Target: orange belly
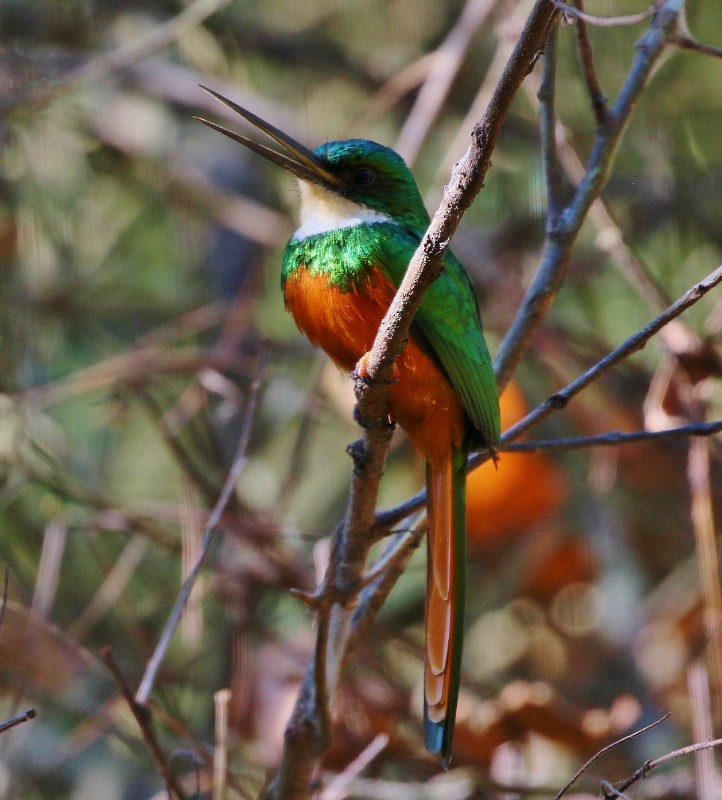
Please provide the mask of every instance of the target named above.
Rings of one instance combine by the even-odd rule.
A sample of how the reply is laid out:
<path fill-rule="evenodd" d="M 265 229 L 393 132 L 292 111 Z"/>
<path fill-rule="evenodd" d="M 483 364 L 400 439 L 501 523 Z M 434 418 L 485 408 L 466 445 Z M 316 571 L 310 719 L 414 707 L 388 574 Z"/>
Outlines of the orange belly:
<path fill-rule="evenodd" d="M 395 294 L 395 287 L 377 268 L 370 270 L 364 284 L 351 291 L 343 291 L 331 284 L 327 276 L 313 274 L 302 266 L 286 279 L 284 290 L 286 307 L 292 314 L 298 326 L 313 344 L 322 348 L 341 370 L 352 371 L 361 357 L 371 349 L 381 321 Z M 442 371 L 411 337 L 406 347 L 397 360 L 398 380 L 390 386 L 388 394 L 392 417 L 405 429 L 419 453 L 432 463 L 438 463 L 448 456 L 450 444 L 456 448 L 464 438 L 465 412 L 455 391 Z"/>

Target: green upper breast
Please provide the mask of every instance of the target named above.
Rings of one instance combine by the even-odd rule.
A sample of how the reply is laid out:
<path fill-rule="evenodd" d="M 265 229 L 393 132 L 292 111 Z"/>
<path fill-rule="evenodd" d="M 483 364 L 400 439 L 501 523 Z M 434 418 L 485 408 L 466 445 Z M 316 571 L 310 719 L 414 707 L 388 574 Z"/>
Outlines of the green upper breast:
<path fill-rule="evenodd" d="M 468 276 L 452 252 L 445 256 L 443 272 L 425 293 L 412 327 L 412 334 L 418 342 L 441 366 L 457 392 L 474 426 L 481 431 L 486 442 L 494 448 L 499 441 L 500 425 L 497 388 L 491 359 L 483 334 L 475 296 Z M 392 223 L 373 223 L 341 228 L 310 236 L 300 241 L 291 239 L 284 253 L 282 269 L 282 286 L 300 268 L 329 278 L 331 283 L 343 291 L 360 290 L 370 269 L 378 268 L 396 287 L 400 285 L 409 263 L 421 239 L 421 234 Z"/>
<path fill-rule="evenodd" d="M 284 252 L 281 273 L 281 282 L 283 287 L 288 278 L 292 276 L 297 269 L 304 268 L 316 274 L 328 276 L 332 285 L 344 291 L 352 291 L 360 286 L 371 268 L 379 265 L 379 256 L 385 249 L 384 244 L 399 232 L 398 226 L 392 223 L 374 223 L 336 229 L 307 237 L 300 241 L 291 238 Z"/>

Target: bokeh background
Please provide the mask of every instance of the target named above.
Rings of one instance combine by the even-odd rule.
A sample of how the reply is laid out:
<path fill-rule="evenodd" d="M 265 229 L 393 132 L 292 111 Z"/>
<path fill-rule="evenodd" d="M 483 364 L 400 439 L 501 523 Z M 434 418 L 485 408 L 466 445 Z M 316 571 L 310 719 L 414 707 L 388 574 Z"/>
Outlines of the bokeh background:
<path fill-rule="evenodd" d="M 288 589 L 315 587 L 345 502 L 351 464 L 344 447 L 357 436 L 350 383 L 303 339 L 284 310 L 278 281 L 282 247 L 293 229 L 297 190 L 285 174 L 195 121 L 194 113 L 248 131 L 196 85 L 206 83 L 310 145 L 354 135 L 393 145 L 410 161 L 431 212 L 521 28 L 530 2 L 438 0 L 256 1 L 6 0 L 0 6 L 0 552 L 8 585 L 0 629 L 0 719 L 32 706 L 38 717 L 0 736 L 0 795 L 9 798 L 148 798 L 162 795 L 163 782 L 124 700 L 98 653 L 107 644 L 130 686 L 138 685 L 229 469 L 261 375 L 245 470 L 151 697 L 158 740 L 193 794 L 194 763 L 208 764 L 214 741 L 214 693 L 230 687 L 229 797 L 255 796 L 279 758 L 284 728 L 314 637 L 312 616 Z M 600 778 L 622 778 L 646 759 L 692 741 L 720 716 L 718 659 L 707 643 L 691 498 L 722 516 L 718 441 L 707 441 L 709 492 L 688 484 L 689 443 L 680 440 L 565 452 L 505 455 L 470 478 L 468 628 L 455 766 L 476 768 L 473 790 L 494 797 L 497 785 L 542 787 L 516 796 L 553 796 L 586 758 L 610 741 L 671 711 L 666 723 L 608 755 L 580 783 L 590 793 Z M 565 283 L 502 400 L 505 428 L 594 363 L 722 261 L 722 59 L 672 49 L 639 102 L 605 194 L 609 217 L 597 215 L 585 225 Z M 382 780 L 419 785 L 434 777 L 436 797 L 465 797 L 423 750 L 420 733 L 424 553 L 418 552 L 347 668 L 327 771 L 343 770 L 379 733 L 390 739 L 351 795 L 384 798 Z M 509 326 L 540 259 L 546 215 L 535 96 L 538 69 L 522 88 L 503 131 L 485 187 L 453 243 L 476 284 L 492 353 Z M 656 428 L 720 417 L 717 345 L 722 321 L 722 295 L 714 291 L 669 332 L 666 348 L 654 341 L 531 434 L 541 439 Z M 558 112 L 566 131 L 565 166 L 585 159 L 596 128 L 577 60 L 574 25 L 559 29 Z M 627 72 L 645 21 L 629 27 L 589 27 L 602 89 L 613 99 Z M 421 487 L 424 469 L 399 431 L 383 481 L 382 508 L 402 502 Z M 697 38 L 722 47 L 722 5 L 689 0 L 687 20 Z M 693 762 L 679 761 L 641 797 L 695 797 Z M 588 0 L 587 12 L 613 16 L 640 11 L 638 0 Z M 682 368 L 668 353 L 673 339 L 689 357 Z M 648 278 L 629 277 L 632 257 Z"/>

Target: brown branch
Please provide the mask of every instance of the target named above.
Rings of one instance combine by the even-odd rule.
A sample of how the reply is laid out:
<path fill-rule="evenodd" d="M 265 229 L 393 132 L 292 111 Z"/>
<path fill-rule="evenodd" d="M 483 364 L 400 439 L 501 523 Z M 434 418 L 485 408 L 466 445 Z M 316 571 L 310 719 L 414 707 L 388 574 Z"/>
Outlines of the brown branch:
<path fill-rule="evenodd" d="M 607 102 L 602 90 L 595 68 L 592 49 L 587 28 L 587 21 L 582 17 L 578 17 L 576 26 L 577 44 L 583 74 L 597 124 L 604 125 L 607 121 Z M 574 0 L 577 11 L 584 13 L 583 0 Z"/>
<path fill-rule="evenodd" d="M 152 725 L 152 719 L 148 709 L 137 703 L 125 678 L 114 660 L 111 647 L 107 646 L 100 650 L 100 657 L 112 674 L 121 693 L 138 725 L 144 739 L 165 782 L 169 798 L 175 793 L 181 800 L 185 800 L 186 795 L 170 768 L 168 758 L 159 743 Z"/>
<path fill-rule="evenodd" d="M 699 41 L 690 35 L 680 33 L 673 38 L 672 42 L 682 49 L 689 49 L 718 58 L 722 58 L 722 49 Z"/>
<path fill-rule="evenodd" d="M 690 495 L 690 512 L 695 541 L 703 606 L 703 624 L 706 643 L 706 658 L 712 691 L 712 707 L 718 715 L 722 708 L 722 590 L 720 586 L 720 569 L 712 499 L 709 442 L 700 438 L 693 438 L 689 445 L 687 472 Z"/>

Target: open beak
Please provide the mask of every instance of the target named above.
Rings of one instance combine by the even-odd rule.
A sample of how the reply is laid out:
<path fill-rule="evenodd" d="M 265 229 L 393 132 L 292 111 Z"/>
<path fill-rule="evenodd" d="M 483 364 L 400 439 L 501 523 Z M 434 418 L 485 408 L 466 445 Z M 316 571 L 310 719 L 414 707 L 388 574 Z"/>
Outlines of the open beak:
<path fill-rule="evenodd" d="M 281 153 L 244 136 L 231 131 L 215 123 L 198 116 L 194 117 L 209 127 L 222 133 L 235 141 L 240 143 L 304 181 L 315 183 L 342 195 L 349 188 L 342 179 L 329 170 L 327 164 L 310 150 L 259 117 L 216 92 L 200 84 L 202 89 L 239 114 L 284 148 L 289 155 Z"/>

